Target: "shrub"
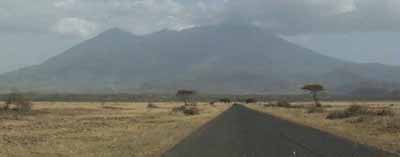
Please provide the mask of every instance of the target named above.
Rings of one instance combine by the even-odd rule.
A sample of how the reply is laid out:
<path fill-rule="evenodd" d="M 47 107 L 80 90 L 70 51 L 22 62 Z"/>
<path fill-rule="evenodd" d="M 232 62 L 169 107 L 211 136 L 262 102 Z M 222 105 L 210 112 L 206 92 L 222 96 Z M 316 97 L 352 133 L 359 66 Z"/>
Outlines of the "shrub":
<path fill-rule="evenodd" d="M 116 110 L 126 110 L 124 108 L 111 106 L 102 106 L 103 109 Z"/>
<path fill-rule="evenodd" d="M 200 114 L 200 110 L 197 107 L 193 106 L 179 106 L 181 107 L 176 107 L 171 110 L 175 113 L 183 113 L 185 115 L 189 116 L 196 115 Z"/>
<path fill-rule="evenodd" d="M 158 106 L 152 103 L 149 103 L 147 106 L 147 108 L 153 109 L 156 108 L 160 108 Z"/>
<path fill-rule="evenodd" d="M 327 117 L 327 119 L 340 119 L 358 116 L 393 116 L 396 114 L 390 108 L 376 109 L 369 109 L 366 107 L 365 107 L 358 105 L 353 105 L 342 111 L 337 111 L 330 113 Z"/>
<path fill-rule="evenodd" d="M 340 111 L 335 111 L 329 114 L 328 113 L 327 119 L 342 119 L 351 117 L 360 115 L 364 115 L 368 113 L 368 109 L 365 107 L 358 105 L 351 105 L 351 106 L 344 110 Z"/>
<path fill-rule="evenodd" d="M 287 101 L 283 100 L 279 100 L 276 105 L 276 106 L 280 107 L 289 108 L 293 106 Z"/>
<path fill-rule="evenodd" d="M 369 108 L 357 105 L 353 105 L 346 109 L 346 112 L 348 112 L 353 116 L 364 115 L 381 116 L 393 116 L 395 113 L 389 108 L 367 109 Z"/>
<path fill-rule="evenodd" d="M 314 107 L 316 106 L 308 108 L 306 112 L 310 114 L 315 113 L 321 113 L 325 112 L 324 108 L 320 107 Z"/>
<path fill-rule="evenodd" d="M 249 98 L 244 101 L 248 104 L 253 103 L 257 103 L 257 100 L 253 98 Z"/>
<path fill-rule="evenodd" d="M 185 115 L 189 116 L 196 115 L 200 114 L 200 110 L 196 107 L 190 107 L 186 108 L 183 112 Z"/>
<path fill-rule="evenodd" d="M 347 108 L 344 112 L 346 112 L 351 116 L 364 115 L 368 114 L 368 108 L 358 105 L 351 105 L 351 106 Z"/>
<path fill-rule="evenodd" d="M 395 115 L 394 111 L 389 108 L 382 108 L 384 109 L 380 109 L 373 111 L 372 111 L 374 115 L 379 116 L 393 116 Z"/>
<path fill-rule="evenodd" d="M 181 112 L 183 112 L 184 111 L 186 107 L 184 106 L 180 106 L 178 107 L 174 107 L 172 110 L 172 112 L 176 113 Z"/>
<path fill-rule="evenodd" d="M 226 103 L 231 103 L 232 101 L 228 98 L 223 98 L 219 100 L 219 102 Z"/>
<path fill-rule="evenodd" d="M 351 116 L 348 112 L 344 111 L 334 111 L 330 113 L 329 113 L 326 118 L 327 119 L 332 119 L 330 120 L 336 119 L 340 119 L 349 118 Z"/>

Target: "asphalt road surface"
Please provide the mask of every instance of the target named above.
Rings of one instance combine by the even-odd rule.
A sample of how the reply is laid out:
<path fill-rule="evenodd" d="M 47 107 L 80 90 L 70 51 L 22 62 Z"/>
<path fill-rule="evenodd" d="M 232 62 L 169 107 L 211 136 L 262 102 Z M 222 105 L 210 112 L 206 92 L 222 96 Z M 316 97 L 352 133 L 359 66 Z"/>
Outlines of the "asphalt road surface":
<path fill-rule="evenodd" d="M 317 130 L 292 123 L 274 117 L 267 114 L 258 112 L 247 108 L 241 105 L 236 105 L 215 119 L 207 124 L 169 151 L 164 154 L 164 157 L 396 157 L 396 155 L 389 154 L 367 146 L 356 144 L 347 140 Z"/>

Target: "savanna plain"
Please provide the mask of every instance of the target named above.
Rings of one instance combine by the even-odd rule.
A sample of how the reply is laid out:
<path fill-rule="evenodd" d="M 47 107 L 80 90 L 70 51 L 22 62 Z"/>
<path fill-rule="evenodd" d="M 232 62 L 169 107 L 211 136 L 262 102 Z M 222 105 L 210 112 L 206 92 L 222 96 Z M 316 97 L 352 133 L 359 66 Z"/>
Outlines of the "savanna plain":
<path fill-rule="evenodd" d="M 147 103 L 121 103 L 117 102 L 103 103 L 95 102 L 91 103 L 85 102 L 34 102 L 32 111 L 25 113 L 21 113 L 10 111 L 0 113 L 0 157 L 65 157 L 110 157 L 119 156 L 158 157 L 194 131 L 227 109 L 229 105 L 221 104 L 211 105 L 199 103 L 198 107 L 200 114 L 190 116 L 171 111 L 178 106 L 182 106 L 182 103 L 177 102 L 163 103 L 156 103 L 149 107 Z"/>
<path fill-rule="evenodd" d="M 172 102 L 154 103 L 150 106 L 146 103 L 108 102 L 35 102 L 31 111 L 22 113 L 14 111 L 0 111 L 0 157 L 51 157 L 55 156 L 64 157 L 104 157 L 121 156 L 158 157 L 205 124 L 226 110 L 232 105 L 221 103 L 212 104 L 206 103 L 198 103 L 199 114 L 189 115 L 173 111 L 184 103 L 179 102 Z M 359 143 L 376 147 L 394 153 L 400 154 L 400 101 L 365 101 L 361 102 L 351 101 L 331 101 L 323 102 L 322 108 L 317 108 L 310 102 L 285 102 L 282 106 L 282 102 L 261 102 L 246 104 L 249 108 L 275 116 L 279 118 L 327 132 Z"/>

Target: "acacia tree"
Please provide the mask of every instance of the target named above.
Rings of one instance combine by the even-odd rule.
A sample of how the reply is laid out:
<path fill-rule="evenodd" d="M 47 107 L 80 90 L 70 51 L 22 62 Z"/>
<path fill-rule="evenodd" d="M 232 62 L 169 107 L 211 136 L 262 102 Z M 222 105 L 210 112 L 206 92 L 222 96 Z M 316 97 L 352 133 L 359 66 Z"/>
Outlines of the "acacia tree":
<path fill-rule="evenodd" d="M 310 94 L 311 94 L 314 101 L 316 107 L 322 107 L 321 103 L 319 102 L 318 93 L 325 90 L 323 86 L 324 85 L 316 84 L 307 84 L 309 85 L 305 85 L 302 87 L 302 91 L 303 90 L 310 92 Z"/>
<path fill-rule="evenodd" d="M 192 101 L 191 98 L 192 96 L 196 94 L 196 91 L 190 90 L 178 90 L 176 94 L 176 96 L 180 98 L 184 101 L 185 105 L 190 105 L 188 104 Z"/>

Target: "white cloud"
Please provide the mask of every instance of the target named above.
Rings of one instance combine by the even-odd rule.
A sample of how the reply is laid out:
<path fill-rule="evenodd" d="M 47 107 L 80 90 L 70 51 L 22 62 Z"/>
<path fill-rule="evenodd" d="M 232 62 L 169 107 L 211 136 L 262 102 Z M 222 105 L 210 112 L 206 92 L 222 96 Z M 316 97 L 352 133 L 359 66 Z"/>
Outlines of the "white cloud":
<path fill-rule="evenodd" d="M 76 0 L 59 0 L 61 1 L 57 1 L 53 3 L 54 6 L 58 8 L 65 8 L 63 9 L 67 8 L 70 8 L 74 6 L 77 2 Z"/>
<path fill-rule="evenodd" d="M 368 32 L 379 31 L 400 31 L 400 0 L 294 0 L 245 0 L 230 0 L 228 8 L 223 20 L 236 20 L 250 22 L 256 21 L 259 25 L 265 25 L 273 31 L 286 34 L 311 33 L 336 33 L 340 32 L 344 33 L 358 31 Z"/>
<path fill-rule="evenodd" d="M 137 0 L 134 4 L 136 8 L 143 8 L 148 11 L 154 13 L 160 13 L 173 14 L 177 14 L 182 13 L 182 12 L 184 9 L 184 7 L 180 4 L 173 0 L 161 0 L 163 1 L 157 0 Z"/>
<path fill-rule="evenodd" d="M 339 8 L 338 7 L 338 12 L 341 13 L 347 13 L 355 11 L 357 8 L 354 0 L 345 0 L 340 3 L 341 4 Z"/>
<path fill-rule="evenodd" d="M 319 8 L 319 11 L 324 14 L 338 14 L 351 12 L 355 10 L 356 8 L 354 0 L 333 0 L 335 1 L 329 0 L 305 0 L 304 3 L 311 5 L 311 7 Z"/>
<path fill-rule="evenodd" d="M 58 21 L 52 28 L 52 30 L 63 35 L 71 35 L 83 37 L 88 37 L 94 34 L 98 31 L 98 27 L 95 23 L 88 21 L 87 20 L 74 17 L 67 17 L 69 18 L 64 18 Z"/>
<path fill-rule="evenodd" d="M 31 31 L 36 30 L 47 31 L 50 26 L 54 32 L 54 23 L 61 23 L 60 19 L 66 17 L 75 17 L 83 20 L 67 20 L 62 23 L 74 23 L 74 28 L 63 28 L 63 30 L 82 30 L 80 31 L 55 31 L 59 32 L 79 32 L 80 36 L 87 36 L 87 31 L 99 26 L 103 29 L 97 31 L 102 31 L 107 28 L 114 27 L 120 27 L 139 34 L 147 33 L 167 28 L 172 29 L 180 29 L 193 26 L 213 24 L 234 19 L 241 21 L 252 22 L 283 33 L 326 32 L 369 31 L 400 30 L 400 0 L 40 0 L 32 2 L 24 0 L 0 0 L 0 10 L 0 31 L 20 31 L 24 29 Z M 1 18 L 8 15 L 7 20 Z"/>
<path fill-rule="evenodd" d="M 193 16 L 193 12 L 187 6 L 183 5 L 176 0 L 100 0 L 58 0 L 53 3 L 53 7 L 59 10 L 65 17 L 77 17 L 89 20 L 100 25 L 105 29 L 112 27 L 119 27 L 138 34 L 150 33 L 151 32 L 167 28 L 172 29 L 186 27 L 193 24 L 192 20 Z"/>

